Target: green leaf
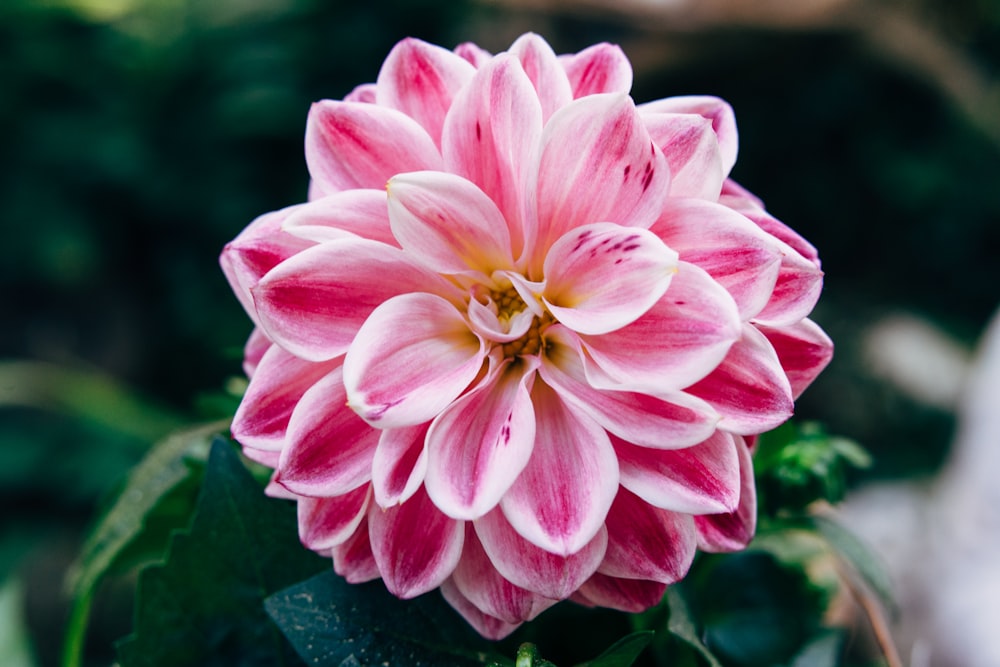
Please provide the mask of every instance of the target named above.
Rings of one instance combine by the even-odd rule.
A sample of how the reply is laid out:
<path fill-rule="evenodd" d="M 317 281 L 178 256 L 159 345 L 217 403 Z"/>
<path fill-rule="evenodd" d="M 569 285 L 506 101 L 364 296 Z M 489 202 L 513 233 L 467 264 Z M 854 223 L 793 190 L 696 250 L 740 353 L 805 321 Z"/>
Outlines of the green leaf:
<path fill-rule="evenodd" d="M 651 631 L 641 631 L 633 633 L 622 638 L 594 659 L 582 664 L 578 667 L 630 667 L 651 642 L 655 633 Z"/>
<path fill-rule="evenodd" d="M 496 656 L 489 654 L 489 645 L 474 633 L 436 591 L 405 602 L 392 596 L 381 581 L 350 585 L 331 570 L 275 594 L 266 600 L 265 605 L 268 613 L 306 663 L 318 665 L 356 664 L 365 667 L 387 664 L 411 667 L 465 667 L 498 661 Z"/>
<path fill-rule="evenodd" d="M 721 667 L 719 661 L 702 641 L 698 634 L 694 620 L 686 602 L 675 586 L 667 587 L 666 598 L 670 613 L 667 628 L 671 633 L 702 656 L 710 667 Z"/>
<path fill-rule="evenodd" d="M 827 630 L 820 633 L 803 648 L 794 658 L 788 667 L 837 667 L 840 663 L 840 655 L 844 640 L 843 630 Z"/>
<path fill-rule="evenodd" d="M 211 438 L 227 427 L 227 422 L 220 421 L 174 434 L 157 443 L 140 463 L 134 468 L 117 500 L 102 518 L 83 546 L 81 554 L 69 571 L 68 582 L 74 596 L 86 595 L 112 567 L 117 559 L 128 546 L 142 534 L 146 520 L 165 496 L 184 482 L 192 472 L 187 460 L 191 458 L 205 459 Z"/>
<path fill-rule="evenodd" d="M 267 498 L 229 443 L 218 437 L 212 444 L 204 483 L 190 531 L 177 533 L 172 539 L 165 564 L 145 568 L 139 578 L 134 632 L 117 645 L 121 667 L 230 664 L 253 665 L 279 665 L 298 664 L 297 658 L 264 613 L 263 601 L 269 594 L 329 566 L 328 562 L 305 550 L 299 545 L 294 507 L 285 501 Z"/>
<path fill-rule="evenodd" d="M 838 556 L 848 563 L 878 597 L 886 610 L 896 609 L 891 580 L 882 560 L 877 556 L 860 540 L 853 534 L 831 519 L 821 516 L 812 516 L 809 520 L 816 530 L 828 543 Z"/>

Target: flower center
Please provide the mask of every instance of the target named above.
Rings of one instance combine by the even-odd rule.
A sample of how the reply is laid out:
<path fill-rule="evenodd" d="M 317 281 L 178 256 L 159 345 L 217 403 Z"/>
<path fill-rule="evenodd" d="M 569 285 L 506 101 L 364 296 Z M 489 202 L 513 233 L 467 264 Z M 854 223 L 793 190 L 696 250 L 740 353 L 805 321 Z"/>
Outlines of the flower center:
<path fill-rule="evenodd" d="M 502 350 L 505 356 L 510 357 L 522 355 L 531 355 L 539 353 L 545 345 L 541 335 L 546 327 L 555 320 L 547 312 L 540 316 L 533 317 L 528 330 L 518 339 L 501 344 Z M 516 316 L 521 314 L 527 309 L 527 305 L 513 286 L 509 284 L 490 290 L 490 296 L 497 309 L 497 317 L 501 322 L 508 323 Z"/>

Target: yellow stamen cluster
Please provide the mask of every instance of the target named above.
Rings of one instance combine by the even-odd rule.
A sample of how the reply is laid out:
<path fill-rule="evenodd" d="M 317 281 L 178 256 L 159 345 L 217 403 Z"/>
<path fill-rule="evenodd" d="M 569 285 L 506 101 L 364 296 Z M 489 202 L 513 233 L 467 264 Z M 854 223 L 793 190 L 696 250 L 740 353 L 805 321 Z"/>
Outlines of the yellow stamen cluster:
<path fill-rule="evenodd" d="M 521 355 L 531 355 L 539 353 L 542 350 L 544 343 L 542 336 L 544 329 L 553 322 L 553 318 L 546 312 L 541 318 L 537 317 L 533 319 L 529 329 L 522 337 L 516 340 L 503 344 L 502 349 L 505 356 L 509 357 Z"/>
<path fill-rule="evenodd" d="M 529 330 L 519 339 L 502 344 L 502 350 L 505 356 L 510 357 L 522 355 L 531 355 L 539 353 L 544 345 L 542 334 L 545 328 L 555 320 L 546 312 L 540 317 L 533 318 Z M 498 319 L 509 322 L 512 318 L 525 310 L 527 306 L 521 297 L 511 284 L 503 288 L 491 290 L 490 296 L 497 308 Z"/>

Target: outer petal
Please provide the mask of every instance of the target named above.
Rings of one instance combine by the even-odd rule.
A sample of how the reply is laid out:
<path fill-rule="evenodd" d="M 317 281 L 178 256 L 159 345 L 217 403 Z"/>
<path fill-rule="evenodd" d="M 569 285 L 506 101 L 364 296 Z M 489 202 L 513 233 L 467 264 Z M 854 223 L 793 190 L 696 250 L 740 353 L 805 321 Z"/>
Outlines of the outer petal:
<path fill-rule="evenodd" d="M 285 220 L 282 229 L 294 236 L 312 241 L 319 242 L 342 238 L 349 234 L 399 247 L 389 224 L 386 192 L 382 189 L 353 189 L 318 199 L 300 207 Z"/>
<path fill-rule="evenodd" d="M 455 95 L 472 77 L 476 69 L 463 58 L 443 48 L 412 38 L 408 38 L 399 42 L 388 55 L 379 73 L 377 83 L 376 100 L 379 105 L 399 110 L 420 123 L 435 142 L 440 145 L 442 125 Z"/>
<path fill-rule="evenodd" d="M 446 294 L 450 288 L 440 277 L 415 263 L 399 250 L 378 242 L 354 238 L 345 238 L 320 244 L 300 253 L 272 269 L 252 291 L 262 327 L 271 339 L 295 355 L 308 360 L 321 361 L 344 354 L 361 326 L 378 305 L 399 294 L 428 290 Z"/>
<path fill-rule="evenodd" d="M 510 234 L 504 217 L 492 200 L 473 183 L 461 177 L 441 172 L 418 172 L 396 176 L 388 182 L 389 215 L 393 233 L 403 247 L 410 255 L 437 272 L 447 274 L 477 272 L 490 276 L 494 270 L 513 268 Z"/>
<path fill-rule="evenodd" d="M 242 367 L 248 379 L 252 379 L 263 356 L 270 348 L 274 344 L 258 327 L 254 327 L 244 347 L 244 355 Z"/>
<path fill-rule="evenodd" d="M 719 197 L 725 177 L 718 140 L 710 120 L 694 114 L 644 113 L 642 117 L 651 136 L 663 152 L 669 165 L 671 174 L 670 193 L 671 197 L 694 197 L 714 201 Z"/>
<path fill-rule="evenodd" d="M 429 423 L 410 427 L 383 430 L 373 458 L 372 471 L 372 483 L 375 501 L 381 507 L 388 507 L 402 503 L 414 494 L 423 482 L 427 466 L 427 458 L 425 444 Z"/>
<path fill-rule="evenodd" d="M 719 424 L 720 428 L 743 435 L 757 434 L 777 427 L 792 415 L 793 401 L 791 387 L 773 347 L 757 329 L 750 325 L 744 325 L 742 337 L 732 347 L 723 362 L 707 377 L 690 387 L 687 391 L 706 400 L 716 408 L 723 417 Z"/>
<path fill-rule="evenodd" d="M 606 432 L 583 411 L 560 399 L 556 391 L 542 382 L 536 382 L 531 397 L 535 409 L 536 437 L 530 461 L 500 502 L 503 513 L 514 529 L 528 541 L 549 552 L 567 556 L 583 549 L 603 527 L 604 520 L 618 489 L 618 461 Z"/>
<path fill-rule="evenodd" d="M 345 359 L 344 379 L 350 406 L 367 421 L 381 428 L 410 426 L 430 421 L 463 392 L 479 373 L 485 357 L 484 343 L 471 332 L 459 311 L 445 299 L 431 294 L 413 293 L 392 298 L 375 309 L 362 326 Z"/>
<path fill-rule="evenodd" d="M 741 318 L 745 321 L 757 315 L 768 303 L 779 275 L 782 257 L 781 244 L 744 217 L 719 204 L 695 199 L 672 199 L 652 228 L 670 247 L 678 251 L 683 260 L 698 265 L 729 291 L 738 305 Z"/>
<path fill-rule="evenodd" d="M 569 80 L 555 53 L 544 39 L 533 33 L 526 33 L 517 39 L 508 51 L 519 59 L 524 70 L 536 90 L 541 104 L 544 122 L 557 110 L 570 102 L 573 98 Z"/>
<path fill-rule="evenodd" d="M 496 203 L 509 226 L 512 245 L 515 255 L 520 255 L 526 236 L 535 223 L 528 216 L 526 197 L 528 179 L 532 176 L 542 129 L 542 110 L 533 86 L 517 59 L 508 55 L 500 55 L 484 64 L 470 83 L 459 93 L 446 119 L 442 140 L 442 150 L 446 170 L 472 181 Z"/>
<path fill-rule="evenodd" d="M 782 259 L 779 273 L 775 287 L 766 305 L 754 318 L 755 322 L 774 326 L 791 325 L 809 315 L 819 298 L 823 284 L 823 272 L 813 263 L 782 242 Z"/>
<path fill-rule="evenodd" d="M 259 449 L 279 451 L 285 443 L 285 435 L 292 412 L 306 391 L 318 381 L 340 365 L 340 361 L 314 363 L 297 358 L 276 345 L 271 345 L 260 361 L 234 417 L 231 429 L 234 438 L 243 445 Z"/>
<path fill-rule="evenodd" d="M 739 504 L 735 511 L 728 513 L 699 516 L 693 517 L 698 534 L 699 549 L 710 552 L 738 551 L 746 547 L 754 536 L 756 525 L 756 493 L 750 448 L 746 446 L 742 438 L 737 437 L 737 450 L 740 460 L 741 491 Z"/>
<path fill-rule="evenodd" d="M 313 244 L 309 241 L 286 234 L 281 229 L 284 221 L 302 205 L 298 205 L 262 215 L 256 219 L 232 241 L 226 245 L 220 257 L 221 268 L 235 294 L 253 322 L 259 326 L 259 322 L 250 291 L 268 271 L 282 261 Z"/>
<path fill-rule="evenodd" d="M 574 98 L 603 93 L 628 93 L 631 89 L 633 74 L 629 61 L 619 46 L 601 42 L 575 54 L 559 57 L 569 79 Z"/>
<path fill-rule="evenodd" d="M 795 231 L 766 212 L 762 201 L 731 179 L 726 180 L 719 202 L 743 214 L 768 233 L 790 246 L 803 257 L 813 263 L 819 268 L 820 264 L 816 248 Z"/>
<path fill-rule="evenodd" d="M 451 579 L 463 596 L 481 612 L 511 624 L 517 624 L 534 618 L 540 613 L 554 604 L 555 600 L 548 599 L 514 585 L 501 576 L 487 556 L 471 524 L 467 524 L 462 558 Z"/>
<path fill-rule="evenodd" d="M 833 343 L 821 328 L 810 320 L 805 319 L 790 326 L 775 328 L 757 325 L 758 329 L 762 332 L 774 348 L 791 386 L 793 398 L 797 399 L 827 365 L 833 357 Z"/>
<path fill-rule="evenodd" d="M 486 638 L 494 641 L 502 639 L 516 630 L 520 623 L 508 623 L 498 618 L 484 613 L 460 592 L 453 579 L 449 579 L 441 584 L 441 592 L 446 601 L 481 635 Z"/>
<path fill-rule="evenodd" d="M 615 578 L 597 572 L 579 589 L 578 596 L 586 603 L 630 613 L 639 613 L 659 603 L 664 595 L 667 585 L 659 582 L 636 579 Z"/>
<path fill-rule="evenodd" d="M 721 153 L 724 174 L 728 175 L 735 163 L 738 149 L 738 137 L 734 113 L 729 104 L 719 98 L 710 96 L 678 96 L 659 100 L 642 105 L 643 113 L 657 112 L 698 114 L 710 120 L 717 136 Z"/>
<path fill-rule="evenodd" d="M 345 406 L 346 399 L 341 368 L 337 368 L 306 391 L 293 412 L 288 425 L 286 445 L 281 454 L 276 479 L 282 486 L 299 495 L 329 497 L 345 493 L 370 480 L 372 462 L 379 434 Z"/>
<path fill-rule="evenodd" d="M 493 508 L 528 463 L 536 437 L 535 418 L 529 393 L 537 361 L 529 358 L 522 361 L 504 362 L 496 368 L 474 389 L 456 401 L 434 421 L 428 434 L 429 459 L 426 480 L 427 491 L 438 507 L 452 517 L 466 519 L 478 518 Z"/>
<path fill-rule="evenodd" d="M 498 508 L 475 522 L 476 533 L 491 561 L 502 576 L 514 584 L 545 597 L 558 600 L 566 599 L 595 572 L 603 557 L 607 543 L 607 531 L 602 528 L 592 540 L 579 551 L 567 557 L 557 555 L 539 548 L 524 539 L 512 528 Z"/>
<path fill-rule="evenodd" d="M 406 600 L 435 589 L 452 574 L 461 556 L 464 537 L 464 523 L 450 519 L 439 511 L 423 491 L 419 491 L 405 503 L 387 509 L 373 508 L 369 513 L 369 534 L 374 556 L 387 587 L 396 596 Z"/>
<path fill-rule="evenodd" d="M 600 368 L 619 383 L 618 388 L 635 391 L 644 391 L 655 395 L 684 388 L 703 378 L 719 364 L 741 332 L 737 308 L 731 296 L 699 267 L 681 262 L 666 294 L 641 317 L 630 325 L 601 336 L 580 336 L 583 347 Z"/>
<path fill-rule="evenodd" d="M 543 299 L 550 312 L 563 324 L 579 333 L 600 334 L 615 330 L 633 322 L 645 313 L 666 291 L 677 268 L 677 254 L 650 231 L 607 223 L 595 223 L 571 230 L 560 238 L 551 248 L 545 258 L 543 269 L 546 281 Z"/>
<path fill-rule="evenodd" d="M 622 486 L 650 504 L 663 509 L 690 514 L 706 514 L 732 511 L 738 504 L 740 489 L 740 471 L 734 435 L 718 431 L 703 443 L 688 448 L 675 450 L 658 450 L 635 446 L 613 437 L 613 441 L 619 460 Z"/>
<path fill-rule="evenodd" d="M 323 195 L 354 188 L 381 188 L 387 180 L 397 173 L 441 168 L 441 158 L 433 140 L 418 123 L 401 112 L 373 104 L 324 100 L 313 104 L 307 122 L 305 144 L 305 156 L 316 194 Z"/>
<path fill-rule="evenodd" d="M 477 69 L 481 67 L 485 64 L 493 57 L 491 53 L 471 42 L 465 42 L 457 46 L 454 50 L 455 54 L 461 57 L 473 65 Z"/>
<path fill-rule="evenodd" d="M 359 527 L 367 511 L 370 498 L 370 485 L 364 484 L 356 489 L 340 496 L 321 498 L 299 497 L 297 501 L 297 509 L 299 536 L 304 546 L 315 551 L 321 551 L 329 549 L 348 540 Z"/>
<path fill-rule="evenodd" d="M 381 574 L 373 554 L 369 537 L 368 519 L 365 517 L 351 536 L 345 541 L 335 546 L 331 550 L 335 572 L 344 577 L 347 582 L 353 584 L 362 583 L 380 578 Z"/>
<path fill-rule="evenodd" d="M 602 94 L 578 99 L 558 111 L 545 126 L 537 187 L 539 230 L 536 255 L 540 257 L 554 241 L 571 229 L 594 222 L 613 222 L 627 226 L 648 227 L 658 216 L 667 194 L 669 169 L 662 153 L 649 136 L 630 98 L 623 94 Z"/>
<path fill-rule="evenodd" d="M 689 515 L 671 512 L 654 507 L 623 488 L 619 493 L 608 515 L 607 524 L 609 538 L 607 551 L 598 572 L 607 576 L 628 579 L 645 579 L 667 584 L 674 583 L 685 576 L 693 561 L 697 544 L 694 523 Z"/>
<path fill-rule="evenodd" d="M 671 393 L 668 401 L 643 393 L 595 389 L 588 383 L 585 368 L 578 352 L 550 337 L 541 368 L 541 377 L 558 392 L 563 399 L 584 411 L 603 428 L 625 440 L 643 446 L 667 449 L 686 447 L 702 442 L 712 434 L 720 417 L 716 411 L 703 401 L 680 392 Z"/>

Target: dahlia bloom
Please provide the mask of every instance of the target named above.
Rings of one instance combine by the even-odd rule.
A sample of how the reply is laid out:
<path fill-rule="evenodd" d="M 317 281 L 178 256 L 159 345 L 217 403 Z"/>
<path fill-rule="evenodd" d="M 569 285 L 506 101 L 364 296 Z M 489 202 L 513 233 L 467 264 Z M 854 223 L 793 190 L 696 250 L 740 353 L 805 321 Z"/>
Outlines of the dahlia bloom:
<path fill-rule="evenodd" d="M 667 586 L 684 576 L 698 548 L 711 552 L 743 548 L 754 534 L 756 509 L 751 458 L 752 437 L 788 419 L 795 400 L 831 357 L 831 341 L 808 317 L 822 286 L 816 250 L 727 177 L 737 154 L 734 114 L 725 102 L 711 97 L 674 97 L 636 106 L 630 97 L 631 67 L 619 47 L 603 44 L 559 57 L 540 36 L 527 34 L 497 56 L 468 43 L 450 51 L 411 38 L 390 52 L 374 84 L 361 85 L 343 100 L 314 103 L 306 126 L 305 157 L 311 178 L 310 201 L 261 216 L 225 248 L 221 266 L 256 327 L 246 347 L 245 369 L 251 380 L 231 430 L 249 457 L 275 468 L 271 492 L 297 499 L 300 536 L 305 546 L 332 557 L 335 570 L 352 583 L 381 578 L 392 593 L 405 599 L 439 588 L 449 603 L 486 637 L 499 638 L 561 599 L 637 612 L 658 602 Z"/>

